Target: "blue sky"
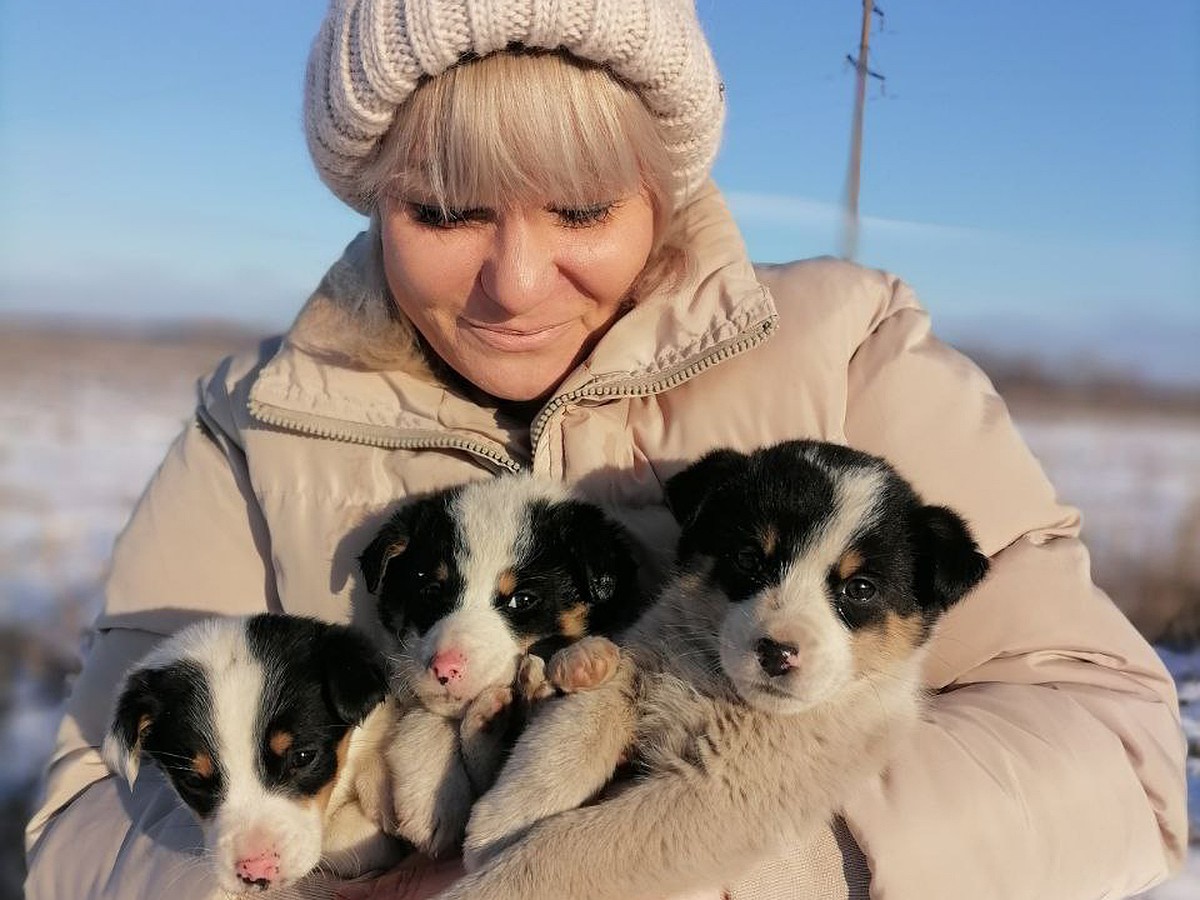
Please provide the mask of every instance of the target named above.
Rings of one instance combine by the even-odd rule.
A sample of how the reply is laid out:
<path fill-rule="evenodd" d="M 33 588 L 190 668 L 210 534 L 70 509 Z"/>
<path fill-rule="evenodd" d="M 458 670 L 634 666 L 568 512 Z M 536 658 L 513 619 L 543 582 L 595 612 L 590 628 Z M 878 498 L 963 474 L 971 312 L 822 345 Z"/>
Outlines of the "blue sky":
<path fill-rule="evenodd" d="M 1195 0 L 994 3 L 880 1 L 887 18 L 872 36 L 872 66 L 887 76 L 885 90 L 873 85 L 868 103 L 861 208 L 866 219 L 859 260 L 900 273 L 916 287 L 943 332 L 955 340 L 1081 361 L 1086 357 L 1172 379 L 1200 380 L 1190 347 L 1200 332 L 1200 13 Z M 0 312 L 121 319 L 217 318 L 282 327 L 363 219 L 341 206 L 315 178 L 304 147 L 299 112 L 304 59 L 326 5 L 318 0 L 208 0 L 201 4 L 0 0 Z M 860 5 L 856 0 L 699 0 L 699 8 L 727 85 L 729 120 L 716 172 L 757 259 L 776 260 L 837 252 L 854 76 L 844 56 L 856 48 Z"/>

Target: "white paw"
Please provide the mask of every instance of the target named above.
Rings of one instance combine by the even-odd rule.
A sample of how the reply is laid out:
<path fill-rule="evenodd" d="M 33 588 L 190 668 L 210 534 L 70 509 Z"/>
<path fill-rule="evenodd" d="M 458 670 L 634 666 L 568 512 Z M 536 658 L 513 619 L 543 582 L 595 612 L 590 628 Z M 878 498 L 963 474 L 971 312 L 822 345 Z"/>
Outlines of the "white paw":
<path fill-rule="evenodd" d="M 554 687 L 566 693 L 571 693 L 588 690 L 600 686 L 612 678 L 620 662 L 620 650 L 610 639 L 597 636 L 588 636 L 560 650 L 553 655 L 547 667 L 546 677 Z"/>

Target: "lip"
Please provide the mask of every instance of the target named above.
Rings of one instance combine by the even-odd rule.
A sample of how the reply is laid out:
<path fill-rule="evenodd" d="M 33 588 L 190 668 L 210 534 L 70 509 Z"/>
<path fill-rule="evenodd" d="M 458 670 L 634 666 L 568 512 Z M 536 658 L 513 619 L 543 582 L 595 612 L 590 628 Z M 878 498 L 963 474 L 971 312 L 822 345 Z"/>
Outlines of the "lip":
<path fill-rule="evenodd" d="M 572 326 L 570 321 L 534 328 L 514 328 L 483 323 L 462 318 L 459 326 L 481 343 L 490 348 L 502 352 L 526 352 L 541 349 L 556 342 Z"/>

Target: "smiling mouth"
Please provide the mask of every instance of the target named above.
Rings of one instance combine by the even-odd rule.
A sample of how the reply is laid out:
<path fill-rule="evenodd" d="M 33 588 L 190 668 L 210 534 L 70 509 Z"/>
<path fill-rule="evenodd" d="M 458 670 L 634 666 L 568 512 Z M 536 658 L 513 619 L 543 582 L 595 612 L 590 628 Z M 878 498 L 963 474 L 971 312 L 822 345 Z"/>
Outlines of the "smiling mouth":
<path fill-rule="evenodd" d="M 503 351 L 516 351 L 538 349 L 554 342 L 569 327 L 570 323 L 558 323 L 537 328 L 525 329 L 517 329 L 462 319 L 464 327 L 481 342 L 495 349 Z"/>

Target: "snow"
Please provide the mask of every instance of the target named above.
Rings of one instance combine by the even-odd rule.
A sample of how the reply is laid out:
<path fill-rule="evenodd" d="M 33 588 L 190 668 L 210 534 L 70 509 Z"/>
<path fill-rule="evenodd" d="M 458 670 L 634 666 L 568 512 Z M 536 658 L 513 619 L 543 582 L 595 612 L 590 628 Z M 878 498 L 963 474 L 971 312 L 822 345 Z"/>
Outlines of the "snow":
<path fill-rule="evenodd" d="M 0 615 L 0 637 L 6 637 L 0 667 L 0 801 L 26 792 L 51 748 L 66 664 L 93 614 L 111 544 L 172 439 L 191 416 L 195 376 L 210 363 L 195 354 L 157 353 L 154 374 L 130 362 L 131 348 L 97 350 L 85 341 L 60 354 L 14 351 L 15 343 L 0 347 Z M 1100 572 L 1134 560 L 1153 566 L 1178 550 L 1187 519 L 1200 509 L 1200 416 L 1119 416 L 1112 413 L 1022 416 L 1017 410 L 1021 431 L 1066 501 L 1084 510 L 1086 536 Z M 1184 653 L 1163 650 L 1161 654 L 1177 680 L 1186 731 L 1194 754 L 1200 754 L 1200 650 Z M 1184 875 L 1144 896 L 1158 900 L 1200 896 L 1200 845 L 1195 844 Z M 1192 756 L 1189 767 L 1189 796 L 1193 816 L 1200 816 L 1200 755 Z M 0 855 L 14 853 L 14 847 L 0 846 Z M 0 841 L 16 841 L 7 830 Z"/>

